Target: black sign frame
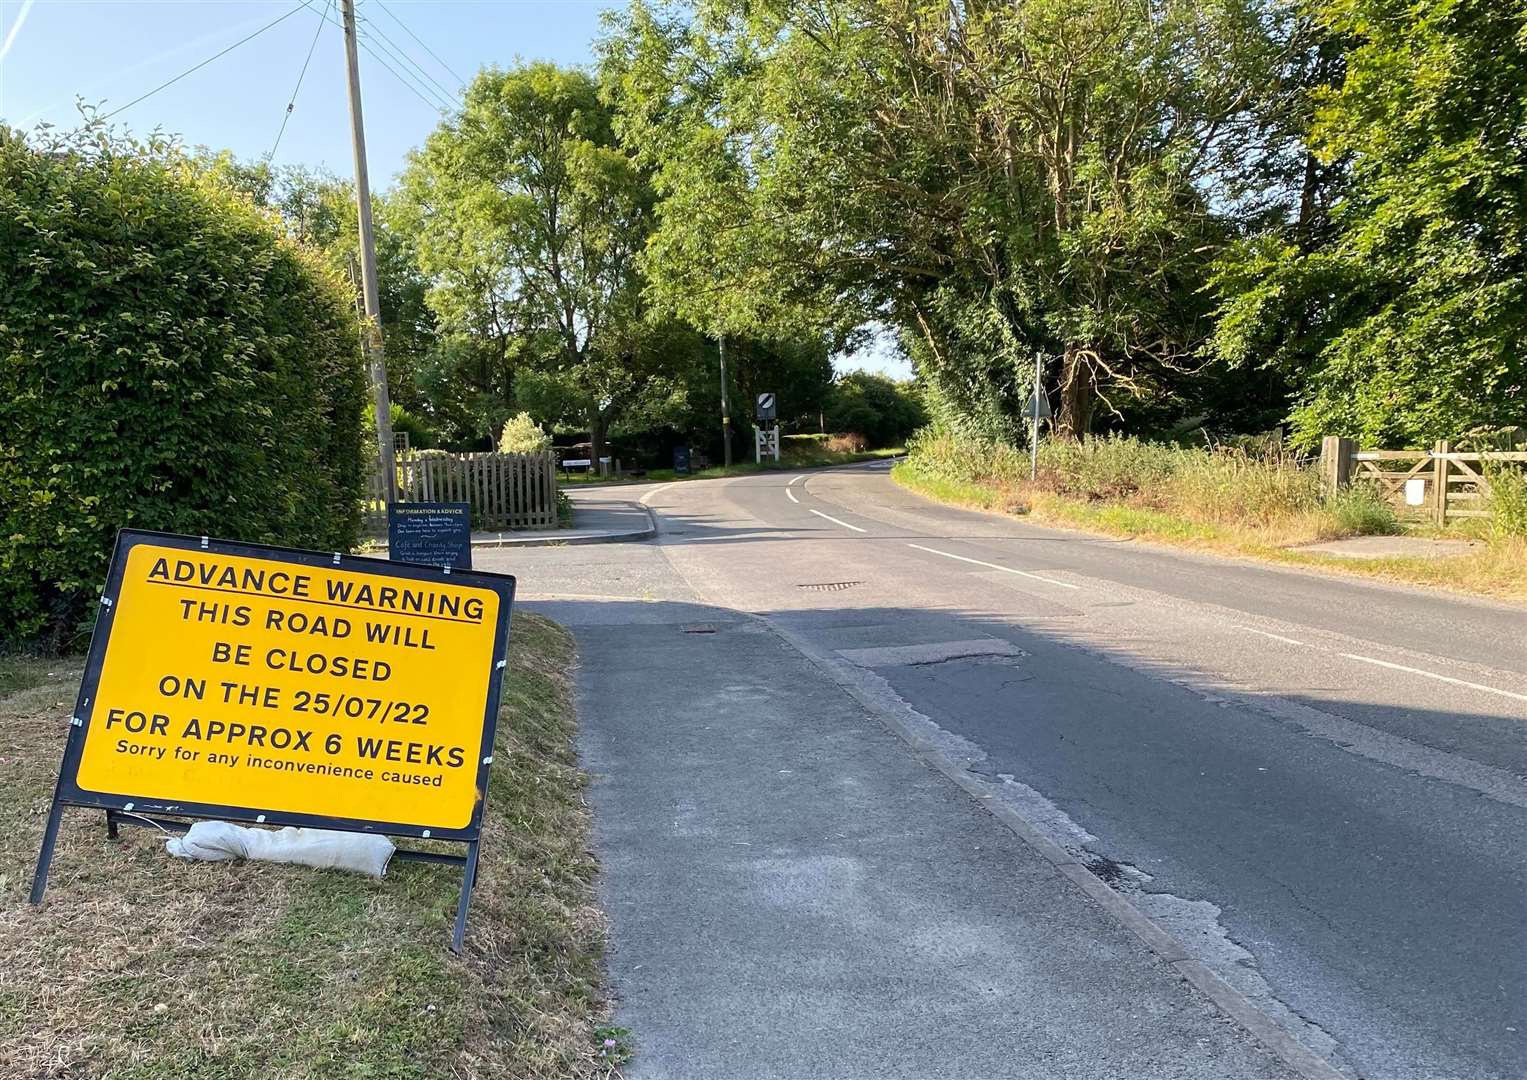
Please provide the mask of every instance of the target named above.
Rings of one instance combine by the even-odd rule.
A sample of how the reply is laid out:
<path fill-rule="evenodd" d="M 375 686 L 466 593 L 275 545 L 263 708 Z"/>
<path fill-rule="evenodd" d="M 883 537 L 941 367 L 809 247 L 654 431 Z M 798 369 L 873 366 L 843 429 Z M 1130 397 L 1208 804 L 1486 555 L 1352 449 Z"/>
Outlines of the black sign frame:
<path fill-rule="evenodd" d="M 475 882 L 482 820 L 486 799 L 516 585 L 515 576 L 476 570 L 461 571 L 334 552 L 329 553 L 134 529 L 123 529 L 118 532 L 70 726 L 30 894 L 30 903 L 39 904 L 44 896 L 63 810 L 67 807 L 106 810 L 109 835 L 115 838 L 119 824 L 155 824 L 183 832 L 185 823 L 158 818 L 160 814 L 194 819 L 315 828 L 398 837 L 454 841 L 467 844 L 464 856 L 397 849 L 398 858 L 462 865 L 465 873 L 452 939 L 452 951 L 461 952 L 471 891 Z M 477 799 L 467 826 L 456 829 L 440 829 L 396 823 L 204 803 L 179 803 L 87 790 L 78 786 L 77 775 L 130 551 L 143 543 L 195 553 L 257 558 L 313 568 L 333 569 L 440 584 L 464 584 L 496 592 L 500 601 L 476 779 Z"/>

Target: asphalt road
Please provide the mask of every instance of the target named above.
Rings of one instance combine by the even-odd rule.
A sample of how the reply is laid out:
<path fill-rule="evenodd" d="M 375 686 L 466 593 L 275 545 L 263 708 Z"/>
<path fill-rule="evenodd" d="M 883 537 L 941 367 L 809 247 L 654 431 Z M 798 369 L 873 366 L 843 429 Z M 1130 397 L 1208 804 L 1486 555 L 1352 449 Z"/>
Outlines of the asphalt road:
<path fill-rule="evenodd" d="M 749 685 L 778 717 L 858 715 L 754 635 L 702 661 L 678 648 L 646 655 L 639 669 L 668 674 L 636 683 L 625 658 L 650 652 L 656 639 L 633 621 L 761 625 L 857 692 L 905 711 L 947 758 L 1171 931 L 1201 960 L 1344 1073 L 1380 1080 L 1490 1080 L 1527 1077 L 1527 613 L 1518 608 L 1127 543 L 936 506 L 895 486 L 882 466 L 612 490 L 610 497 L 643 498 L 659 519 L 656 543 L 505 554 L 525 593 L 581 628 L 592 767 L 610 778 L 600 842 L 610 878 L 617 989 L 639 1004 L 658 998 L 620 959 L 624 945 L 641 951 L 643 905 L 622 907 L 621 888 L 648 880 L 620 855 L 672 808 L 663 793 L 690 780 L 701 817 L 708 803 L 767 798 L 735 777 L 718 789 L 707 780 L 724 756 L 645 791 L 618 778 L 632 765 L 659 774 L 666 759 L 643 760 L 639 747 L 664 703 L 757 661 L 776 670 L 768 682 L 731 680 L 746 705 Z M 925 807 L 892 798 L 908 784 L 893 753 L 862 726 L 863 754 L 828 754 L 820 768 L 861 785 L 896 776 L 872 801 L 874 819 L 932 815 L 916 856 L 941 889 L 920 899 L 928 912 L 977 909 L 990 927 L 1015 918 L 993 894 L 989 842 L 978 867 L 949 801 L 977 802 L 953 787 Z M 664 1007 L 634 1014 L 680 1046 L 684 995 L 667 987 Z M 750 774 L 794 754 L 806 729 L 781 742 L 753 740 Z M 1120 1059 L 1108 1075 L 1167 1075 Z M 963 1075 L 1030 1075 L 971 1062 Z M 981 974 L 994 985 L 1026 976 L 999 966 Z M 1202 1075 L 1232 1075 L 1221 1047 Z M 734 1075 L 807 1075 L 786 1065 Z M 1179 1023 L 1168 1036 L 1201 1046 Z"/>

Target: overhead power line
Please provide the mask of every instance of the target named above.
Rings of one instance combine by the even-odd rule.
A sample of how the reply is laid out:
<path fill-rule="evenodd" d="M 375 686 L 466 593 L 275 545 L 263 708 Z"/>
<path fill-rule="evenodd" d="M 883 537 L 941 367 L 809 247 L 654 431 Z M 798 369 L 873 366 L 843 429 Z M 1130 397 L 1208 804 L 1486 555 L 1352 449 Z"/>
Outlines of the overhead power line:
<path fill-rule="evenodd" d="M 357 19 L 365 28 L 368 34 L 374 34 L 388 48 L 389 52 L 399 57 L 449 100 L 454 99 L 457 92 L 445 86 L 409 55 L 406 51 L 383 32 L 378 25 L 358 12 Z"/>
<path fill-rule="evenodd" d="M 103 116 L 102 120 L 108 120 L 163 90 L 264 33 L 270 29 L 308 7 L 307 3 L 303 2 L 250 34 L 167 81 Z"/>
<path fill-rule="evenodd" d="M 373 24 L 357 14 L 359 39 L 370 43 L 398 65 L 411 84 L 439 103 L 437 107 L 447 111 L 456 94 L 439 85 L 410 58 L 393 44 L 378 34 Z"/>
<path fill-rule="evenodd" d="M 416 84 L 407 79 L 380 54 L 371 48 L 367 41 L 357 34 L 357 45 L 393 76 L 401 85 L 434 111 L 445 113 L 450 111 L 448 105 L 431 99 L 419 90 Z M 342 28 L 338 20 L 331 16 L 326 16 L 326 20 Z M 317 11 L 317 7 L 311 7 L 311 0 L 303 0 L 303 6 Z"/>
<path fill-rule="evenodd" d="M 395 22 L 448 73 L 464 87 L 467 81 L 458 74 L 421 39 L 396 15 L 379 0 L 372 0 L 382 10 Z"/>
<path fill-rule="evenodd" d="M 295 103 L 314 53 L 317 43 L 327 20 L 326 16 L 332 4 L 332 0 L 326 0 L 324 10 L 320 14 L 320 18 L 293 91 L 285 110 L 278 134 L 267 157 L 267 161 L 273 161 L 286 127 L 294 109 Z"/>

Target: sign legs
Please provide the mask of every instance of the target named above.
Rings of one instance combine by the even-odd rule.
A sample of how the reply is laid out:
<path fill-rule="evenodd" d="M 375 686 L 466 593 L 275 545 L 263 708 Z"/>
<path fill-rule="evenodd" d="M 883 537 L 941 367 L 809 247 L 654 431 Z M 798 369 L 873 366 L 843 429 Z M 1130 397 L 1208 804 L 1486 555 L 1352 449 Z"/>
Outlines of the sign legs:
<path fill-rule="evenodd" d="M 466 920 L 472 891 L 475 886 L 480 841 L 474 840 L 468 843 L 465 861 L 463 882 L 452 937 L 451 951 L 458 955 L 463 951 Z"/>
<path fill-rule="evenodd" d="M 50 867 L 62 815 L 63 805 L 55 797 L 51 807 L 37 863 L 30 895 L 30 903 L 34 905 L 41 903 L 46 889 Z"/>

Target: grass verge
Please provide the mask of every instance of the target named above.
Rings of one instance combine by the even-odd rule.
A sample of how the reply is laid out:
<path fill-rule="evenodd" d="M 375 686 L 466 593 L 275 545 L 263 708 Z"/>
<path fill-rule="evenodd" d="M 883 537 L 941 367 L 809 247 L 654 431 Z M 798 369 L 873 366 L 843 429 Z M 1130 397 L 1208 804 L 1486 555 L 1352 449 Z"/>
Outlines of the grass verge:
<path fill-rule="evenodd" d="M 1498 599 L 1527 600 L 1527 540 L 1504 538 L 1461 555 L 1437 558 L 1399 557 L 1353 559 L 1300 550 L 1289 546 L 1327 538 L 1322 533 L 1325 522 L 1296 515 L 1273 524 L 1220 524 L 1197 521 L 1167 511 L 1115 501 L 1095 501 L 1030 490 L 1018 485 L 954 480 L 920 471 L 913 462 L 902 462 L 891 471 L 894 479 L 905 487 L 937 501 L 984 510 L 1027 516 L 1034 520 L 1091 530 L 1115 536 L 1144 539 L 1191 548 L 1338 573 L 1448 589 Z"/>
<path fill-rule="evenodd" d="M 338 872 L 256 863 L 191 863 L 169 857 L 153 829 L 124 829 L 121 841 L 108 841 L 100 815 L 80 810 L 66 812 L 46 904 L 35 910 L 24 902 L 79 677 L 78 663 L 7 661 L 10 676 L 0 689 L 0 915 L 0 1076 L 184 1080 L 405 1080 L 442 1077 L 607 1077 L 626 1053 L 623 1034 L 601 1029 L 600 962 L 604 928 L 591 891 L 596 866 L 588 848 L 588 816 L 573 748 L 572 641 L 564 629 L 531 613 L 516 613 L 476 888 L 464 957 L 446 951 L 460 876 L 454 868 L 394 861 L 384 882 Z"/>

